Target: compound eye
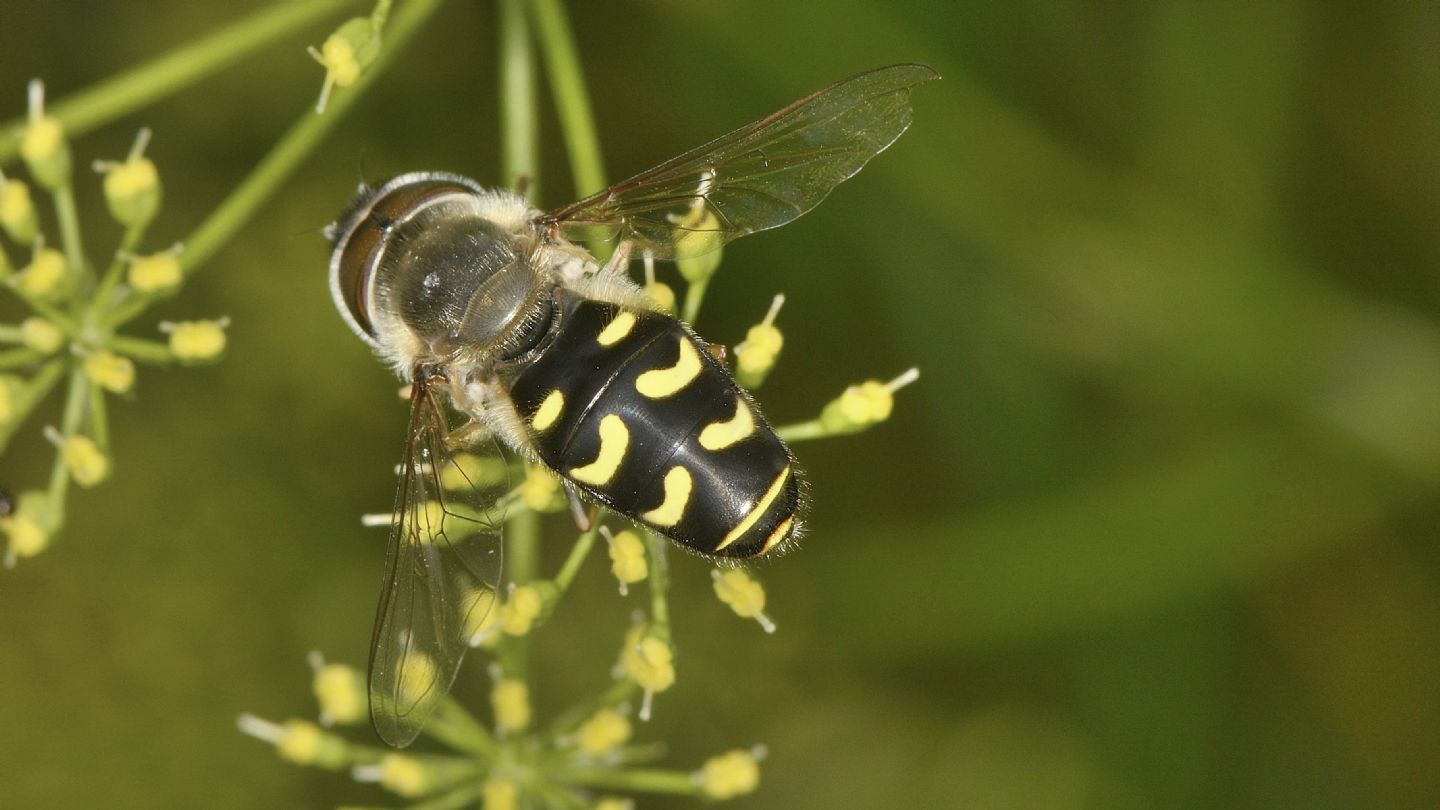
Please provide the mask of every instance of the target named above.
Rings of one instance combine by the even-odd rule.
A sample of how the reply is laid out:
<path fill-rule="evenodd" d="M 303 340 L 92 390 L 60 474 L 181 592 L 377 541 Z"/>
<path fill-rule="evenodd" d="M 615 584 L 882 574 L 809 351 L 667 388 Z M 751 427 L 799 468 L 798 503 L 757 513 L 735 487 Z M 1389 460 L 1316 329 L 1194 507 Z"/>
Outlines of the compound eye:
<path fill-rule="evenodd" d="M 375 266 L 383 234 L 382 230 L 370 223 L 368 217 L 356 224 L 349 233 L 342 236 L 336 245 L 331 264 L 331 289 L 337 307 L 351 328 L 363 339 L 373 342 L 376 337 L 369 313 L 368 290 Z"/>

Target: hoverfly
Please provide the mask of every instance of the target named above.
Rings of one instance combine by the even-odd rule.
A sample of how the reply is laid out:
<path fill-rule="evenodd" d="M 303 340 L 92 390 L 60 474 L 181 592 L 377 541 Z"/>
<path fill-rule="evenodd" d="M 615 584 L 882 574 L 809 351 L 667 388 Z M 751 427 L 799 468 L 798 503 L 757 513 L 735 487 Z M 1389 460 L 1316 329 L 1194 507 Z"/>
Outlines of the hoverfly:
<path fill-rule="evenodd" d="M 598 503 L 702 555 L 743 559 L 787 546 L 800 530 L 801 484 L 793 456 L 730 374 L 687 325 L 657 310 L 626 273 L 630 258 L 672 259 L 789 222 L 809 210 L 898 138 L 911 123 L 910 90 L 938 76 L 929 67 L 903 63 L 858 74 L 584 200 L 544 214 L 517 195 L 447 173 L 418 171 L 360 191 L 327 234 L 334 244 L 328 273 L 335 303 L 350 328 L 411 384 L 411 409 L 371 654 L 369 684 L 372 720 L 379 735 L 393 746 L 407 745 L 448 690 L 468 644 L 467 629 L 499 583 L 503 485 L 483 485 L 473 472 L 475 457 L 499 456 L 502 445 L 559 475 L 572 496 Z M 575 241 L 614 240 L 614 253 L 603 265 Z"/>

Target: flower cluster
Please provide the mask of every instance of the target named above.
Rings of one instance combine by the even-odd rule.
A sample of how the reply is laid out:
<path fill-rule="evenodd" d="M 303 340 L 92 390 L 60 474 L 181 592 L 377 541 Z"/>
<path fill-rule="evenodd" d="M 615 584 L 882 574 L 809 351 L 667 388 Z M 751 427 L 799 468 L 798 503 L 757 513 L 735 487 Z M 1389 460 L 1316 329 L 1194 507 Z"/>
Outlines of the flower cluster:
<path fill-rule="evenodd" d="M 120 334 L 120 329 L 158 299 L 174 294 L 185 279 L 184 253 L 180 245 L 149 254 L 138 253 L 149 225 L 161 206 L 162 189 L 156 165 L 144 155 L 151 133 L 142 129 L 124 161 L 95 161 L 110 215 L 124 229 L 120 242 L 102 273 L 86 258 L 74 198 L 71 148 L 62 123 L 45 113 L 43 85 L 37 80 L 29 86 L 29 116 L 20 136 L 20 152 L 32 183 L 0 174 L 0 228 L 10 244 L 0 244 L 0 283 L 20 299 L 31 313 L 17 323 L 0 323 L 0 365 L 0 454 L 20 427 L 63 379 L 67 384 L 60 425 L 46 425 L 38 432 L 56 447 L 56 460 L 46 488 L 22 490 L 8 514 L 0 515 L 0 529 L 6 537 L 5 565 L 43 552 L 64 523 L 66 493 L 70 482 L 87 489 L 105 481 L 112 472 L 106 413 L 107 398 L 133 394 L 137 362 L 195 364 L 214 362 L 225 352 L 227 319 L 160 324 L 163 341 Z M 32 186 L 52 201 L 59 234 L 58 242 L 46 238 Z M 12 255 L 27 252 L 28 262 L 12 262 Z"/>
<path fill-rule="evenodd" d="M 238 719 L 241 731 L 274 745 L 281 758 L 302 765 L 346 771 L 357 781 L 373 782 L 401 798 L 421 801 L 412 807 L 480 805 L 488 810 L 511 810 L 530 797 L 545 806 L 614 809 L 634 807 L 627 794 L 664 793 L 719 800 L 751 793 L 758 787 L 763 746 L 720 752 L 691 771 L 652 767 L 664 746 L 636 741 L 636 720 L 649 720 L 655 696 L 672 688 L 677 676 L 670 633 L 661 537 L 595 527 L 579 536 L 569 558 L 554 578 L 512 585 L 507 596 L 470 613 L 479 617 L 470 628 L 472 643 L 493 655 L 488 724 L 448 697 L 422 732 L 453 750 L 453 754 L 407 754 L 355 742 L 334 730 L 342 726 L 364 726 L 368 721 L 366 679 L 358 670 L 311 655 L 312 689 L 318 705 L 317 720 L 293 719 L 278 723 L 247 714 Z M 634 622 L 619 642 L 616 657 L 600 691 L 551 718 L 539 718 L 533 710 L 531 684 L 519 659 L 528 641 L 549 619 L 599 535 L 608 539 L 614 576 L 623 593 L 631 585 L 649 582 L 650 614 Z M 764 587 L 742 571 L 715 572 L 718 594 L 740 616 L 757 619 L 773 630 L 763 615 Z M 516 499 L 513 508 L 529 512 L 524 500 Z"/>

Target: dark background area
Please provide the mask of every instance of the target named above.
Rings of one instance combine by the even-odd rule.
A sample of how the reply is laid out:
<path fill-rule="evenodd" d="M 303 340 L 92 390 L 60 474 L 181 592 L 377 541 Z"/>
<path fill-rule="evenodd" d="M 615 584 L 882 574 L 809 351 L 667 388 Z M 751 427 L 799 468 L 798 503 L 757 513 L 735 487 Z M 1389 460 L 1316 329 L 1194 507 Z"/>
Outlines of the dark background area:
<path fill-rule="evenodd" d="M 1437 807 L 1440 797 L 1440 556 L 1435 546 L 1440 480 L 1440 17 L 1431 3 L 1282 2 L 1234 6 L 1183 4 L 785 2 L 577 3 L 572 12 L 611 179 L 624 177 L 842 77 L 882 63 L 924 61 L 945 77 L 915 92 L 916 125 L 897 145 L 800 222 L 732 245 L 696 329 L 732 346 L 784 290 L 785 354 L 758 398 L 775 423 L 806 420 L 849 383 L 922 368 L 885 425 L 859 436 L 796 446 L 814 489 L 810 536 L 799 553 L 759 566 L 780 631 L 770 638 L 714 600 L 702 561 L 672 554 L 679 679 L 638 737 L 668 743 L 667 765 L 688 768 L 729 747 L 767 744 L 761 789 L 736 807 Z M 237 714 L 312 716 L 306 651 L 363 665 L 382 558 L 383 531 L 361 530 L 357 516 L 388 507 L 405 415 L 393 380 L 332 311 L 320 233 L 359 181 L 427 167 L 499 182 L 493 8 L 454 0 L 293 181 L 176 297 L 136 324 L 229 315 L 231 350 L 218 367 L 142 371 L 133 400 L 111 407 L 115 476 L 99 490 L 72 492 L 66 529 L 48 552 L 0 576 L 0 807 L 309 807 L 389 801 L 379 789 L 286 763 L 233 727 Z M 302 50 L 330 31 L 329 23 L 75 143 L 76 166 L 125 154 L 137 126 L 151 125 L 166 203 L 146 245 L 157 250 L 188 234 L 317 95 L 321 71 Z M 57 99 L 239 17 L 261 2 L 5 2 L 0 9 L 0 120 L 22 113 L 25 81 L 39 75 Z M 639 596 L 620 602 L 598 553 L 536 645 L 540 715 L 595 691 Z M 53 454 L 38 428 L 59 418 L 52 400 L 0 460 L 0 481 L 12 489 L 43 486 Z M 548 208 L 575 196 L 547 96 L 540 196 Z M 87 170 L 77 172 L 89 255 L 106 256 L 119 235 Z M 544 571 L 557 567 L 574 535 L 562 515 L 547 522 Z M 470 706 L 485 707 L 484 667 L 472 661 L 455 690 Z"/>

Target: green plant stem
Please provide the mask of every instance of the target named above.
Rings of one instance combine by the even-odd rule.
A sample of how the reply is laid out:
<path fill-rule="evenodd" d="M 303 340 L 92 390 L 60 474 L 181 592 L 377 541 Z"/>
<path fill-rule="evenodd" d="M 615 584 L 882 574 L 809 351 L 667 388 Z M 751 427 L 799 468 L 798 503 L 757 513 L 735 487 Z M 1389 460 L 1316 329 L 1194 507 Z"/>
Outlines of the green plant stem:
<path fill-rule="evenodd" d="M 599 527 L 598 517 L 590 529 L 580 535 L 570 553 L 555 578 L 555 583 L 562 594 L 567 590 L 593 546 Z"/>
<path fill-rule="evenodd" d="M 574 36 L 565 8 L 561 0 L 532 0 L 529 4 L 551 87 L 574 179 L 577 198 L 598 192 L 607 185 L 594 117 Z"/>
<path fill-rule="evenodd" d="M 810 440 L 828 437 L 830 434 L 819 419 L 783 426 L 776 429 L 776 433 L 783 441 L 792 442 Z"/>
<path fill-rule="evenodd" d="M 107 79 L 49 106 L 47 112 L 58 119 L 72 139 L 195 83 L 257 50 L 310 25 L 342 8 L 356 4 L 356 0 L 303 0 L 299 2 L 281 2 L 257 12 L 210 35 L 195 40 L 153 61 Z M 23 116 L 0 125 L 0 165 L 9 165 L 16 157 L 25 120 Z"/>
<path fill-rule="evenodd" d="M 668 643 L 670 639 L 670 617 L 668 607 L 668 564 L 666 560 L 666 540 L 653 531 L 644 531 L 643 534 L 650 557 L 650 569 L 648 578 L 651 601 L 651 618 L 655 633 Z"/>
<path fill-rule="evenodd" d="M 148 221 L 134 223 L 128 226 L 95 294 L 92 313 L 98 314 L 109 308 L 111 295 L 122 279 L 127 261 L 126 255 L 132 252 L 142 239 L 148 225 Z"/>
<path fill-rule="evenodd" d="M 235 235 L 319 145 L 388 67 L 414 36 L 422 25 L 442 4 L 444 0 L 410 0 L 400 7 L 387 27 L 387 34 L 380 53 L 354 86 L 335 93 L 325 114 L 315 115 L 309 108 L 242 182 L 185 241 L 180 260 L 186 275 L 193 273 L 214 255 L 231 237 Z"/>
<path fill-rule="evenodd" d="M 99 385 L 91 385 L 87 387 L 90 395 L 90 411 L 89 415 L 90 433 L 101 451 L 109 454 L 108 415 L 106 405 L 105 392 Z"/>
<path fill-rule="evenodd" d="M 408 810 L 461 810 L 461 808 L 473 807 L 484 795 L 484 784 L 466 784 L 438 797 L 419 803 L 408 805 Z"/>
<path fill-rule="evenodd" d="M 472 716 L 452 697 L 447 697 L 424 727 L 424 733 L 450 747 L 488 759 L 493 758 L 496 750 L 496 744 L 487 730 L 476 722 Z"/>
<path fill-rule="evenodd" d="M 695 323 L 709 283 L 712 276 L 688 283 L 682 310 L 681 320 L 691 325 Z"/>
<path fill-rule="evenodd" d="M 60 430 L 62 437 L 68 439 L 79 431 L 88 400 L 87 392 L 88 382 L 82 368 L 77 366 L 71 369 Z M 49 485 L 49 500 L 56 514 L 63 515 L 65 498 L 68 487 L 69 477 L 62 453 L 58 449 Z"/>
<path fill-rule="evenodd" d="M 507 522 L 505 532 L 505 565 L 510 581 L 515 584 L 525 584 L 534 580 L 538 571 L 539 515 L 528 509 L 512 516 Z M 527 678 L 530 640 L 529 636 L 506 637 L 502 650 L 502 667 L 507 677 L 523 679 Z"/>
<path fill-rule="evenodd" d="M 11 349 L 0 351 L 0 370 L 15 368 L 31 364 L 45 356 L 33 349 L 26 347 L 18 347 Z"/>
<path fill-rule="evenodd" d="M 0 324 L 0 342 L 9 343 L 18 343 L 22 341 L 22 334 L 20 328 L 12 325 Z"/>
<path fill-rule="evenodd" d="M 498 0 L 499 71 L 500 141 L 502 178 L 505 182 L 525 189 L 525 196 L 532 202 L 538 198 L 538 116 L 536 100 L 535 60 L 530 40 L 523 0 Z"/>
<path fill-rule="evenodd" d="M 59 188 L 55 189 L 52 196 L 55 204 L 58 224 L 61 232 L 61 241 L 72 278 L 88 280 L 89 268 L 85 260 L 80 232 L 79 218 L 74 197 L 72 180 L 68 179 Z"/>
<path fill-rule="evenodd" d="M 59 379 L 65 367 L 65 363 L 59 359 L 53 359 L 39 370 L 21 391 L 14 404 L 10 420 L 0 428 L 0 453 L 3 453 L 16 428 L 23 423 L 33 409 L 46 398 Z"/>
<path fill-rule="evenodd" d="M 556 775 L 558 780 L 590 787 L 618 790 L 681 795 L 699 795 L 699 788 L 690 773 L 655 769 L 617 770 L 599 767 L 576 767 L 559 770 Z"/>
<path fill-rule="evenodd" d="M 110 338 L 106 343 L 106 347 L 116 352 L 144 362 L 156 364 L 167 364 L 175 361 L 174 355 L 167 344 L 149 340 L 121 335 L 117 335 Z"/>

